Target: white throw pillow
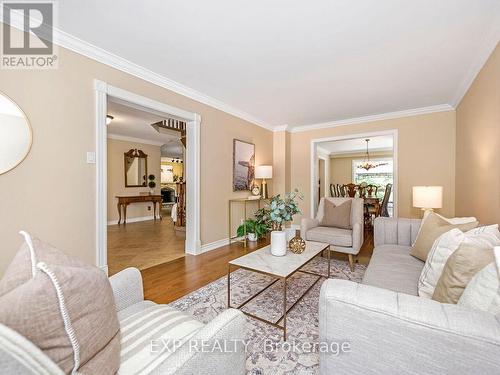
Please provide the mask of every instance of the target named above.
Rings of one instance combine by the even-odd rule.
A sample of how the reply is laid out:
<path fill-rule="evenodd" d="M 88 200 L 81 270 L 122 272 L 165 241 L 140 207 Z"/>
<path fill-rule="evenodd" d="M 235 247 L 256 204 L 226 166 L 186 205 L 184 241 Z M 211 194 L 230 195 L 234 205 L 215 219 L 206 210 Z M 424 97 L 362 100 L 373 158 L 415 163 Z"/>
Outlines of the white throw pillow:
<path fill-rule="evenodd" d="M 478 220 L 474 217 L 463 217 L 447 218 L 434 212 L 433 213 L 437 216 L 451 224 L 456 225 L 470 223 L 477 221 Z M 430 211 L 425 211 L 424 215 L 421 222 L 420 226 L 417 232 L 417 236 L 415 237 L 415 241 L 413 241 L 412 246 L 414 246 L 417 238 L 423 225 L 423 224 L 429 215 Z"/>
<path fill-rule="evenodd" d="M 478 227 L 464 233 L 458 229 L 453 229 L 445 233 L 436 239 L 429 253 L 426 261 L 419 278 L 418 287 L 418 292 L 419 296 L 431 299 L 435 288 L 448 259 L 459 246 L 463 243 L 481 247 L 492 247 L 500 245 L 500 233 L 498 230 L 498 224 L 488 226 Z"/>
<path fill-rule="evenodd" d="M 419 278 L 418 287 L 418 293 L 420 297 L 432 298 L 433 293 L 448 258 L 460 245 L 463 241 L 465 236 L 461 230 L 454 228 L 438 237 L 435 241 L 429 253 L 426 261 Z"/>
<path fill-rule="evenodd" d="M 484 311 L 494 314 L 500 314 L 500 270 L 495 262 L 492 262 L 474 276 L 465 289 L 457 304 L 458 305 L 465 308 Z M 495 254 L 497 259 L 497 263 L 500 263 L 500 248 L 495 248 Z"/>

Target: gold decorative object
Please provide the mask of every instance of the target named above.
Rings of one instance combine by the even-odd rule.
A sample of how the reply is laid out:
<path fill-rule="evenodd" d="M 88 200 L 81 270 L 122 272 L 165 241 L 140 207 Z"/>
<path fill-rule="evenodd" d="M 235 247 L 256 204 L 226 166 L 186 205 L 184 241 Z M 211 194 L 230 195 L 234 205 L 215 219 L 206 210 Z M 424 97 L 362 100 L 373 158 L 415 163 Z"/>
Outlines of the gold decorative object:
<path fill-rule="evenodd" d="M 306 244 L 305 240 L 300 237 L 300 230 L 296 230 L 296 234 L 294 238 L 292 238 L 289 242 L 289 247 L 292 252 L 296 254 L 300 254 L 301 253 L 305 250 L 306 246 Z"/>

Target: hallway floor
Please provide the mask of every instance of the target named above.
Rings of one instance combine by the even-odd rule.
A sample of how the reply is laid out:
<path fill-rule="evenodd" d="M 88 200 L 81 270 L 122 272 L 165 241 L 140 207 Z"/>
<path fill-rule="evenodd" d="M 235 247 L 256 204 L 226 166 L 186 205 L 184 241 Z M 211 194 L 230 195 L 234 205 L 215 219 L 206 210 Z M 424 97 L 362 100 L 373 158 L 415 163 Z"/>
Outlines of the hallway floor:
<path fill-rule="evenodd" d="M 144 270 L 148 268 L 180 258 L 185 256 L 184 246 L 185 242 L 185 232 L 179 232 L 174 230 L 173 223 L 169 215 L 165 215 L 162 220 L 153 220 L 117 225 L 108 226 L 108 271 L 110 276 L 127 267 L 134 267 Z"/>

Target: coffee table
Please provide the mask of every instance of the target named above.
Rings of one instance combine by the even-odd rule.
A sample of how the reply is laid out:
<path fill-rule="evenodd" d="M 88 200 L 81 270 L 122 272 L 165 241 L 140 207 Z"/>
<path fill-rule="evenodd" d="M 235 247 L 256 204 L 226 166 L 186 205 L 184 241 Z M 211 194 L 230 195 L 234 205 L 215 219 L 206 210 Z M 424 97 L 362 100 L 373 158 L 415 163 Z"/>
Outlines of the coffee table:
<path fill-rule="evenodd" d="M 309 291 L 322 277 L 330 278 L 330 251 L 327 251 L 328 255 L 328 274 L 323 275 L 301 269 L 314 258 L 319 255 L 325 250 L 328 250 L 330 245 L 325 243 L 306 241 L 306 247 L 304 252 L 300 254 L 295 254 L 288 250 L 285 256 L 273 256 L 270 251 L 270 246 L 267 246 L 238 258 L 233 260 L 228 263 L 228 308 L 232 307 L 230 302 L 231 290 L 231 267 L 240 268 L 274 277 L 274 281 L 239 305 L 232 308 L 242 309 L 245 305 L 280 280 L 283 282 L 283 315 L 276 321 L 270 321 L 245 311 L 241 311 L 251 317 L 269 324 L 283 330 L 283 335 L 285 342 L 287 337 L 286 324 L 287 314 Z M 300 272 L 317 276 L 317 278 L 311 286 L 287 309 L 287 295 L 286 291 L 287 281 L 295 272 Z M 283 320 L 283 326 L 278 324 Z"/>

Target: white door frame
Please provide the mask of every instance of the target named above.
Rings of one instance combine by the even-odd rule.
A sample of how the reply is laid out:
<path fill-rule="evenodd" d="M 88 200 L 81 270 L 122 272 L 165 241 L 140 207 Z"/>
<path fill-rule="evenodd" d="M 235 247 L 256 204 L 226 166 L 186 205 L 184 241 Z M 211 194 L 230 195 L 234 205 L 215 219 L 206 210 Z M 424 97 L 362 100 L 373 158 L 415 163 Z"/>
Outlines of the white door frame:
<path fill-rule="evenodd" d="M 316 192 L 316 187 L 318 176 L 317 164 L 318 155 L 317 151 L 319 143 L 323 142 L 372 137 L 386 135 L 393 135 L 393 193 L 394 205 L 393 216 L 398 217 L 398 130 L 395 129 L 381 131 L 356 133 L 347 135 L 335 136 L 311 140 L 310 173 L 310 178 L 311 182 L 310 189 L 311 193 L 310 204 L 310 210 L 312 219 L 316 216 L 316 203 L 317 199 Z"/>
<path fill-rule="evenodd" d="M 106 126 L 107 104 L 108 97 L 120 101 L 124 104 L 136 108 L 158 112 L 173 116 L 187 122 L 187 141 L 185 167 L 185 178 L 187 190 L 186 205 L 186 238 L 185 249 L 186 253 L 196 255 L 201 253 L 200 226 L 200 134 L 201 116 L 196 113 L 183 110 L 157 101 L 113 86 L 99 80 L 95 80 L 94 85 L 96 97 L 96 115 L 95 119 L 96 129 L 96 264 L 107 272 L 107 131 Z"/>

